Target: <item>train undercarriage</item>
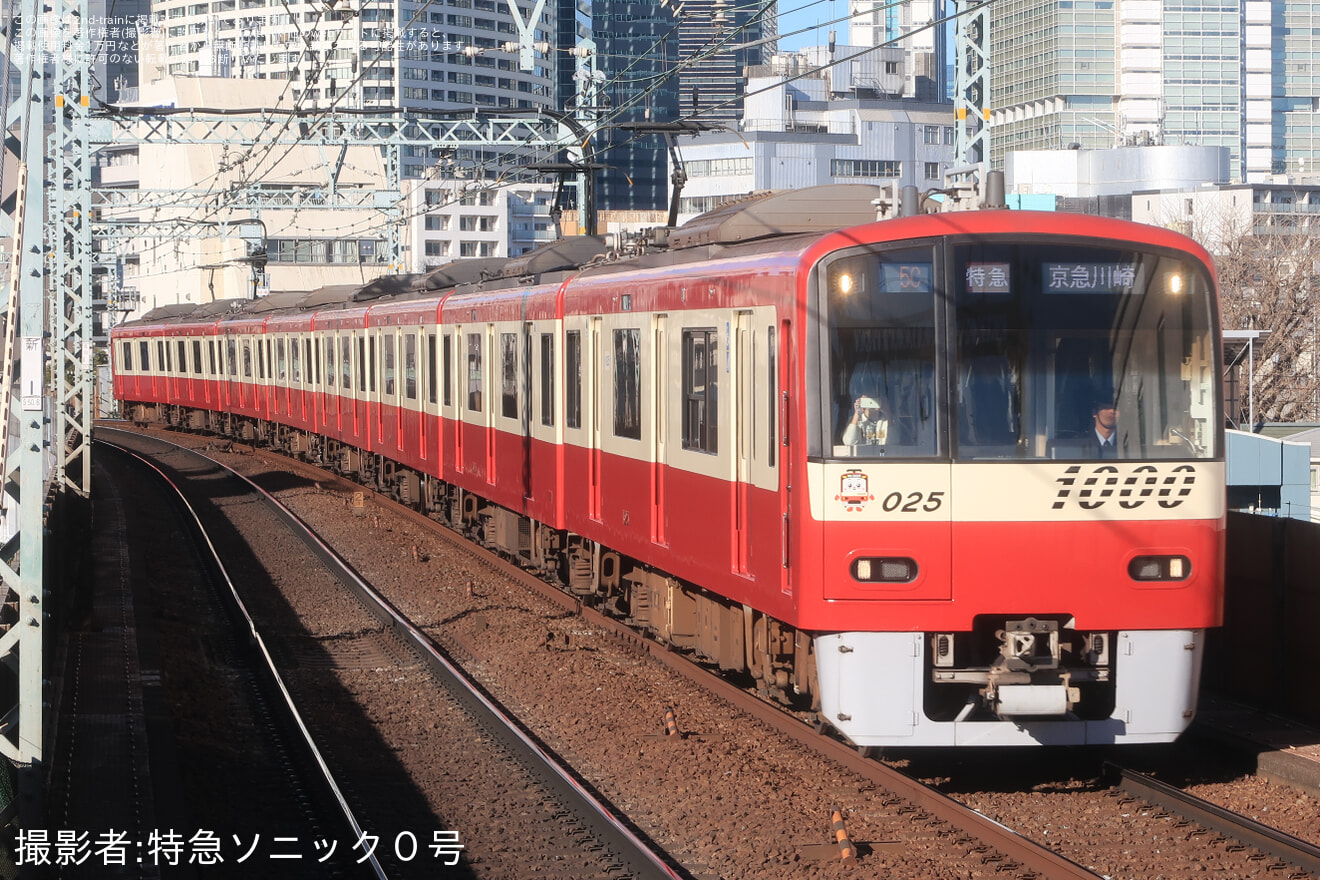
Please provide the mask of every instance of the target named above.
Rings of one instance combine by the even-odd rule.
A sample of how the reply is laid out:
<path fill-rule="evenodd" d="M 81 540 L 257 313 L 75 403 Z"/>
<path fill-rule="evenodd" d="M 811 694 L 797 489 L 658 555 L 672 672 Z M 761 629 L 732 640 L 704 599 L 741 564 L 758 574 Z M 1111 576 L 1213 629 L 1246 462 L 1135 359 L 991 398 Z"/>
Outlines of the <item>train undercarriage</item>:
<path fill-rule="evenodd" d="M 807 633 L 744 605 L 735 604 L 585 537 L 541 523 L 438 478 L 406 468 L 388 458 L 308 432 L 264 420 L 172 405 L 132 404 L 127 409 L 133 422 L 207 433 L 271 449 L 337 473 L 427 515 L 598 608 L 756 688 L 763 698 L 817 715 L 818 726 L 832 728 L 864 749 L 893 744 L 928 745 L 957 743 L 958 728 L 996 744 L 999 730 L 1008 728 L 1046 742 L 1052 734 L 1034 732 L 1044 723 L 1112 730 L 1120 688 L 1117 684 L 1118 653 L 1131 653 L 1133 633 L 1077 631 L 1066 616 L 986 616 L 968 633 Z M 892 736 L 871 737 L 858 731 L 888 730 L 892 718 L 899 718 Z M 822 702 L 821 676 L 833 684 Z M 857 717 L 860 705 L 871 720 Z"/>
<path fill-rule="evenodd" d="M 787 706 L 813 711 L 820 707 L 812 636 L 746 606 L 734 604 L 571 531 L 560 530 L 500 506 L 437 477 L 416 472 L 378 454 L 282 424 L 231 414 L 174 405 L 126 403 L 126 415 L 136 424 L 207 433 L 271 449 L 344 476 L 444 524 L 473 541 L 534 572 L 587 603 L 643 629 L 662 642 L 693 653 L 723 672 L 747 677 L 763 697 Z"/>

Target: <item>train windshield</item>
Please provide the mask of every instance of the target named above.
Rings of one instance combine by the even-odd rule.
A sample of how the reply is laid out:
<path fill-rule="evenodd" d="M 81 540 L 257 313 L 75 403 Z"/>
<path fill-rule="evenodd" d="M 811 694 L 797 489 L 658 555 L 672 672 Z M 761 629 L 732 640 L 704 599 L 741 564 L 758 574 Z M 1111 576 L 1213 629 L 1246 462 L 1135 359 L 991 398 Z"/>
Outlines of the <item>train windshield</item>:
<path fill-rule="evenodd" d="M 946 456 L 960 460 L 1213 458 L 1220 455 L 1221 417 L 1211 284 L 1199 262 L 1167 253 L 1146 253 L 1125 245 L 1079 245 L 1076 241 L 1012 242 L 988 240 L 937 247 L 851 254 L 826 266 L 829 362 L 834 456 Z"/>

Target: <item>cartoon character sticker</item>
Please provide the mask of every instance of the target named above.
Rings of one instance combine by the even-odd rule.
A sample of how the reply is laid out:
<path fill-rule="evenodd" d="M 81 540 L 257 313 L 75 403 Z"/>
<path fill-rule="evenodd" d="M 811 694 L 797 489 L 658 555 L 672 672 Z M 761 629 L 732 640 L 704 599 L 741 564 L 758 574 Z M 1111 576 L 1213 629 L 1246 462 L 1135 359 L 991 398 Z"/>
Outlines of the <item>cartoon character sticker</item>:
<path fill-rule="evenodd" d="M 868 475 L 857 469 L 849 469 L 841 477 L 840 491 L 834 500 L 843 502 L 846 512 L 861 512 L 865 507 L 866 503 L 874 499 L 874 495 L 870 494 Z"/>

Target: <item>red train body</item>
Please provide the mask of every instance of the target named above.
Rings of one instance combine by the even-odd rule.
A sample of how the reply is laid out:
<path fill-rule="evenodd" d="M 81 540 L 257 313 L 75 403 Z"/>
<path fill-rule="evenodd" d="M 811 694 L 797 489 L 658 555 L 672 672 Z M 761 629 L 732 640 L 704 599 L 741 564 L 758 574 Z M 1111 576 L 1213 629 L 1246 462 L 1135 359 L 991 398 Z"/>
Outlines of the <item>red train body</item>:
<path fill-rule="evenodd" d="M 1176 738 L 1194 711 L 1203 630 L 1220 623 L 1225 503 L 1217 305 L 1209 257 L 1189 240 L 1156 228 L 1081 216 L 985 211 L 916 216 L 836 229 L 766 234 L 807 202 L 764 200 L 706 222 L 669 250 L 587 262 L 533 254 L 496 277 L 468 279 L 454 266 L 421 280 L 410 294 L 256 313 L 252 302 L 210 318 L 166 308 L 112 332 L 116 395 L 131 418 L 215 430 L 280 447 L 368 480 L 725 668 L 750 673 L 768 695 L 813 701 L 822 718 L 859 746 L 1152 742 Z M 1115 410 L 1117 449 L 1096 448 L 1096 406 Z"/>

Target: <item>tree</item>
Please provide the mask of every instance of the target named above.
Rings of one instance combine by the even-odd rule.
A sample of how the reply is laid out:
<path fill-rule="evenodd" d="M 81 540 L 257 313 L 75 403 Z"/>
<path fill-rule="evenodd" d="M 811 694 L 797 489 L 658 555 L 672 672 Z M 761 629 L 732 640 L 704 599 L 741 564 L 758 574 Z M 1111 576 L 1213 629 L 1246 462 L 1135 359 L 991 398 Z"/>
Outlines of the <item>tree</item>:
<path fill-rule="evenodd" d="M 1187 233 L 1210 251 L 1215 259 L 1220 297 L 1221 322 L 1224 329 L 1268 331 L 1255 342 L 1253 398 L 1256 416 L 1271 421 L 1320 421 L 1320 362 L 1318 358 L 1320 319 L 1315 307 L 1320 304 L 1320 243 L 1303 223 L 1307 214 L 1250 211 L 1247 216 L 1231 217 L 1222 212 L 1198 210 L 1194 220 L 1163 224 Z M 1248 428 L 1247 396 L 1244 389 L 1238 412 L 1226 414 L 1235 423 Z M 1244 365 L 1240 383 L 1245 390 L 1247 379 Z"/>
<path fill-rule="evenodd" d="M 1255 343 L 1254 399 L 1256 412 L 1271 421 L 1319 420 L 1320 373 L 1317 369 L 1317 281 L 1317 262 L 1320 258 L 1320 247 L 1314 238 L 1302 230 L 1246 235 L 1227 240 L 1225 250 L 1215 256 L 1221 299 L 1222 326 L 1226 329 L 1249 329 L 1270 331 Z M 1248 416 L 1243 410 L 1235 420 L 1242 424 Z"/>

